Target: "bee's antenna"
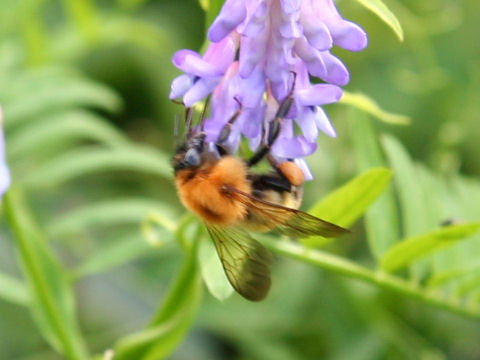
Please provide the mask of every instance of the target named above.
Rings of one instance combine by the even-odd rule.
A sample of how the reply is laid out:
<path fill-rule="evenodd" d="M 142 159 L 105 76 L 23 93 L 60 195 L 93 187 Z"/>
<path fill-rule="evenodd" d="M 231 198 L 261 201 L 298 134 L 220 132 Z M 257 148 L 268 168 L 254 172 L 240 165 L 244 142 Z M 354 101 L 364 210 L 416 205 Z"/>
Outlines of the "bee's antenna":
<path fill-rule="evenodd" d="M 191 134 L 192 130 L 192 125 L 193 109 L 190 107 L 186 107 L 185 110 L 185 121 L 186 135 L 187 137 Z"/>
<path fill-rule="evenodd" d="M 209 95 L 206 100 L 205 103 L 201 116 L 200 121 L 200 129 L 203 133 L 205 121 L 207 109 L 209 105 L 211 97 L 211 95 Z"/>
<path fill-rule="evenodd" d="M 174 124 L 174 148 L 177 148 L 179 143 L 178 141 L 179 137 L 179 125 L 180 117 L 178 113 L 175 115 Z"/>

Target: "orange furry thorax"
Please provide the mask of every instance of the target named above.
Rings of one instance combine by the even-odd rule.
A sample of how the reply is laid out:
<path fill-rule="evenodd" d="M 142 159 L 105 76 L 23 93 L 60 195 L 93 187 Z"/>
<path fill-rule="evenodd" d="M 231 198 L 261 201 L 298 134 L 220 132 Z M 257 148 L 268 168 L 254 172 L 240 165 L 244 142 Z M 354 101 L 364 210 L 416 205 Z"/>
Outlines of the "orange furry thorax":
<path fill-rule="evenodd" d="M 250 184 L 247 178 L 247 172 L 246 165 L 241 159 L 229 156 L 224 156 L 218 161 L 212 164 L 206 164 L 196 169 L 187 169 L 179 171 L 176 176 L 176 183 L 178 194 L 184 206 L 209 223 L 220 225 L 233 225 L 239 222 L 245 218 L 248 210 L 245 204 L 234 200 L 229 193 L 225 191 L 225 186 L 232 187 L 247 193 L 251 192 Z"/>

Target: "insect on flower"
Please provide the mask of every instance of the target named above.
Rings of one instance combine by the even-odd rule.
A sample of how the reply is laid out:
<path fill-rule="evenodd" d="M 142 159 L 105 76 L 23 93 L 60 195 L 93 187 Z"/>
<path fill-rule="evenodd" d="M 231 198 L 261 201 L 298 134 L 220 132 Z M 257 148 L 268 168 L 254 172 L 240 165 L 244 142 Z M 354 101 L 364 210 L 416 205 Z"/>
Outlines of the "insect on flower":
<path fill-rule="evenodd" d="M 302 199 L 303 171 L 292 161 L 277 162 L 274 157 L 269 155 L 269 150 L 276 140 L 281 130 L 282 122 L 293 103 L 293 86 L 288 95 L 280 104 L 273 120 L 268 123 L 268 129 L 264 129 L 264 141 L 250 159 L 244 160 L 229 153 L 226 144 L 232 126 L 242 111 L 241 103 L 238 110 L 228 121 L 221 131 L 215 143 L 206 142 L 206 134 L 201 123 L 197 131 L 191 126 L 191 109 L 187 109 L 185 142 L 177 149 L 173 162 L 178 193 L 183 204 L 203 220 L 214 243 L 228 279 L 235 290 L 246 299 L 254 301 L 262 300 L 267 294 L 271 284 L 269 267 L 271 260 L 271 255 L 260 243 L 251 237 L 247 231 L 268 231 L 272 230 L 291 237 L 318 235 L 326 237 L 335 237 L 348 231 L 297 209 Z M 265 157 L 268 159 L 273 168 L 273 172 L 256 174 L 249 169 Z"/>

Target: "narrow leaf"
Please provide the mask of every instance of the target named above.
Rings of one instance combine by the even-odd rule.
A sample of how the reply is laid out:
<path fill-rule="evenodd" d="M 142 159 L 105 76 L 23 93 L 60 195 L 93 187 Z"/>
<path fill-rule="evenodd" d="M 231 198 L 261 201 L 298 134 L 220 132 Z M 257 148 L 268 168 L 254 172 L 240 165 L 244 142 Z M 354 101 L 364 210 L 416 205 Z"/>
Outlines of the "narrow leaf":
<path fill-rule="evenodd" d="M 199 247 L 199 262 L 201 274 L 204 282 L 211 294 L 216 298 L 222 301 L 230 297 L 234 290 L 228 281 L 214 245 L 211 239 L 205 237 L 201 239 Z"/>
<path fill-rule="evenodd" d="M 347 228 L 351 225 L 366 212 L 367 208 L 381 195 L 390 181 L 392 174 L 390 170 L 386 168 L 373 168 L 363 173 L 328 195 L 328 196 L 312 207 L 309 212 L 313 215 L 330 222 Z M 308 245 L 321 245 L 327 242 L 323 237 L 310 237 L 301 241 Z"/>
<path fill-rule="evenodd" d="M 394 137 L 383 135 L 381 139 L 382 143 L 394 172 L 396 186 L 399 196 L 401 212 L 404 225 L 404 236 L 409 237 L 424 233 L 432 228 L 432 226 L 427 219 L 431 218 L 427 215 L 429 210 L 426 205 L 425 196 L 425 191 L 420 180 L 418 172 L 408 154 L 401 144 Z"/>
<path fill-rule="evenodd" d="M 389 184 L 384 192 L 379 198 L 368 210 L 365 216 L 365 221 L 368 241 L 371 251 L 378 260 L 400 237 L 399 230 L 398 210 L 396 205 L 394 192 L 391 184 Z M 353 138 L 359 171 L 363 171 L 374 166 L 385 166 L 386 162 L 377 139 L 377 134 L 370 119 L 367 114 L 363 113 L 358 110 L 352 110 L 351 131 Z"/>
<path fill-rule="evenodd" d="M 29 296 L 27 288 L 23 282 L 9 275 L 0 272 L 0 298 L 11 302 L 18 305 L 28 305 L 29 300 Z"/>
<path fill-rule="evenodd" d="M 125 147 L 113 149 L 108 149 L 96 147 L 88 147 L 71 151 L 52 160 L 35 171 L 23 180 L 26 185 L 32 188 L 39 188 L 57 185 L 75 179 L 75 178 L 99 172 L 112 171 L 132 171 L 148 173 L 165 178 L 170 178 L 172 173 L 168 158 L 165 154 L 143 146 L 125 146 Z"/>
<path fill-rule="evenodd" d="M 380 108 L 380 106 L 372 99 L 365 94 L 357 93 L 352 93 L 344 91 L 340 103 L 351 105 L 369 114 L 386 123 L 398 125 L 408 125 L 411 121 L 408 116 L 400 115 L 388 112 Z"/>
<path fill-rule="evenodd" d="M 127 16 L 123 17 L 118 15 L 105 22 L 102 26 L 102 36 L 104 40 L 113 43 L 129 43 L 144 47 L 152 51 L 162 51 L 162 55 L 165 51 L 166 47 L 172 48 L 172 40 L 167 31 L 153 24 Z"/>
<path fill-rule="evenodd" d="M 177 347 L 179 342 L 184 338 L 191 324 L 199 306 L 201 298 L 202 283 L 197 264 L 197 241 L 194 241 L 194 245 L 189 249 L 181 269 L 176 278 L 163 303 L 158 310 L 148 328 L 119 340 L 114 348 L 115 355 L 115 359 L 120 360 L 140 359 L 151 360 L 160 360 L 165 358 Z"/>
<path fill-rule="evenodd" d="M 480 264 L 478 263 L 471 266 L 461 268 L 457 268 L 436 273 L 429 279 L 428 283 L 428 287 L 434 288 L 442 286 L 456 280 L 461 279 L 465 277 L 472 276 L 480 276 Z"/>
<path fill-rule="evenodd" d="M 125 264 L 139 258 L 152 254 L 152 246 L 147 242 L 138 234 L 133 233 L 116 240 L 112 243 L 102 246 L 93 252 L 77 267 L 71 272 L 72 277 L 76 279 L 82 277 L 105 272 L 114 268 Z M 165 231 L 163 240 L 166 242 L 172 240 L 171 235 Z"/>
<path fill-rule="evenodd" d="M 7 128 L 13 125 L 36 118 L 40 114 L 45 114 L 52 111 L 72 107 L 87 106 L 99 108 L 107 111 L 114 112 L 119 110 L 121 106 L 120 98 L 110 89 L 100 84 L 82 77 L 73 71 L 57 68 L 47 68 L 45 69 L 37 70 L 18 75 L 11 81 L 4 80 L 11 87 L 4 90 L 4 95 L 3 105 L 5 124 Z"/>
<path fill-rule="evenodd" d="M 274 252 L 312 265 L 321 268 L 352 278 L 361 280 L 378 286 L 384 289 L 392 291 L 402 295 L 411 297 L 425 302 L 426 304 L 471 317 L 480 318 L 480 311 L 477 307 L 475 308 L 463 306 L 461 302 L 453 302 L 445 299 L 444 295 L 426 290 L 411 282 L 385 272 L 372 270 L 342 257 L 315 249 L 306 248 L 299 243 L 288 241 L 278 241 L 278 239 L 265 235 L 259 235 L 256 237 L 261 238 L 263 245 Z"/>
<path fill-rule="evenodd" d="M 456 296 L 460 298 L 468 296 L 479 290 L 480 286 L 480 277 L 478 276 L 470 276 L 462 281 L 454 290 L 453 293 Z M 478 306 L 478 302 L 474 306 Z"/>
<path fill-rule="evenodd" d="M 392 137 L 387 135 L 383 135 L 381 141 L 390 163 L 395 173 L 395 185 L 399 200 L 403 231 L 403 237 L 411 237 L 426 233 L 439 226 L 430 222 L 432 218 L 431 213 L 433 210 L 428 207 L 428 193 L 430 189 L 424 187 L 417 169 L 410 157 L 399 141 Z M 425 261 L 421 261 L 414 264 L 410 270 L 413 280 L 418 282 L 424 277 L 430 264 L 431 259 L 425 259 Z"/>
<path fill-rule="evenodd" d="M 40 117 L 34 122 L 23 127 L 9 136 L 8 147 L 10 157 L 12 158 L 24 156 L 33 153 L 38 150 L 55 144 L 59 141 L 66 142 L 72 142 L 84 140 L 92 140 L 111 145 L 117 145 L 126 144 L 127 138 L 118 130 L 108 122 L 97 115 L 87 111 L 81 110 L 67 110 L 54 114 L 50 114 L 45 117 Z"/>
<path fill-rule="evenodd" d="M 88 359 L 87 351 L 76 322 L 72 290 L 65 275 L 65 271 L 56 260 L 47 246 L 32 217 L 19 189 L 11 187 L 4 197 L 4 204 L 7 220 L 14 234 L 26 279 L 29 285 L 31 299 L 30 308 L 41 333 L 53 347 L 70 359 Z"/>
<path fill-rule="evenodd" d="M 400 23 L 396 16 L 393 13 L 383 2 L 382 0 L 356 0 L 361 4 L 375 14 L 390 27 L 394 32 L 400 41 L 403 41 L 404 37 L 404 33 Z"/>
<path fill-rule="evenodd" d="M 110 200 L 89 204 L 74 210 L 67 212 L 63 215 L 56 217 L 54 221 L 47 227 L 47 231 L 50 236 L 58 238 L 78 233 L 88 229 L 108 226 L 116 224 L 124 224 L 129 223 L 134 224 L 138 224 L 152 212 L 163 214 L 170 214 L 163 218 L 173 224 L 173 220 L 171 220 L 174 215 L 167 205 L 162 202 L 149 199 L 137 198 L 120 199 Z"/>
<path fill-rule="evenodd" d="M 467 238 L 477 232 L 480 228 L 480 222 L 457 225 L 453 225 L 441 228 L 423 235 L 408 238 L 400 242 L 389 250 L 381 259 L 380 266 L 383 270 L 391 272 L 409 265 L 413 262 L 425 256 L 446 248 L 452 245 L 458 241 Z"/>

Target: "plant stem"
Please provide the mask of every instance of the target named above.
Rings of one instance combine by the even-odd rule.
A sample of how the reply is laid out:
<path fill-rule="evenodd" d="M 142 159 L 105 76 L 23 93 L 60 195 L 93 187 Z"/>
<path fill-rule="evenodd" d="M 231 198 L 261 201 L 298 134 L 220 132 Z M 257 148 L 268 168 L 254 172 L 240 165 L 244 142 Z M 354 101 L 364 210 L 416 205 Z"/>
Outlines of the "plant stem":
<path fill-rule="evenodd" d="M 457 305 L 461 302 L 456 298 L 446 299 L 442 298 L 442 293 L 438 292 L 431 292 L 426 289 L 395 276 L 381 271 L 375 271 L 343 258 L 317 250 L 305 248 L 297 243 L 276 240 L 269 237 L 262 237 L 262 242 L 266 247 L 275 252 L 292 258 L 354 278 L 358 279 L 401 294 L 410 296 L 433 306 L 466 316 L 480 318 L 480 312 L 478 308 L 464 307 Z"/>
<path fill-rule="evenodd" d="M 37 230 L 31 213 L 18 188 L 11 187 L 5 195 L 3 203 L 7 221 L 14 234 L 23 265 L 32 290 L 38 297 L 39 302 L 43 305 L 46 315 L 49 319 L 57 337 L 64 354 L 68 359 L 80 360 L 88 358 L 85 351 L 77 339 L 71 337 L 67 328 L 67 319 L 63 319 L 60 313 L 57 309 L 53 296 L 41 265 L 35 252 L 35 247 L 31 245 L 36 241 L 42 241 L 41 236 Z"/>

